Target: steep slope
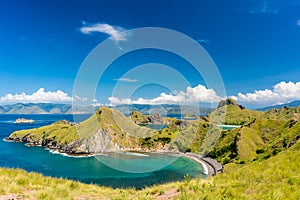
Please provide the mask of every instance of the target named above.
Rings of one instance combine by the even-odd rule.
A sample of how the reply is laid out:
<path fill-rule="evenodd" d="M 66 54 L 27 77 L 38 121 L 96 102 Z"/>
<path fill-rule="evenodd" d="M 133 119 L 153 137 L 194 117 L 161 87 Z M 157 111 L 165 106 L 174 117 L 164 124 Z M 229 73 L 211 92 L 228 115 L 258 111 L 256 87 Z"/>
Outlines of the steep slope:
<path fill-rule="evenodd" d="M 246 109 L 246 108 L 240 105 L 234 100 L 231 98 L 229 98 L 225 100 L 221 100 L 218 106 L 209 116 L 211 122 L 213 122 L 221 124 L 238 125 L 242 125 L 250 122 L 257 118 L 261 117 L 263 114 L 263 112 Z"/>
<path fill-rule="evenodd" d="M 76 125 L 63 120 L 44 127 L 27 130 L 16 131 L 6 139 L 18 142 L 24 142 L 30 145 L 39 145 L 60 151 L 73 154 L 92 153 L 121 150 L 124 149 L 135 149 L 139 148 L 138 137 L 144 137 L 155 134 L 156 132 L 148 128 L 139 126 L 134 123 L 128 118 L 127 118 L 121 113 L 115 110 L 106 107 L 102 107 L 88 119 Z"/>
<path fill-rule="evenodd" d="M 291 107 L 275 108 L 271 109 L 267 112 L 265 113 L 264 118 L 269 119 L 274 119 L 291 120 L 300 120 L 300 106 L 296 107 Z"/>
<path fill-rule="evenodd" d="M 192 180 L 193 181 L 188 180 L 179 187 L 180 191 L 179 199 L 283 199 L 291 199 L 295 200 L 300 199 L 300 189 L 299 191 L 300 183 L 300 142 L 298 141 L 294 146 L 281 152 L 275 156 L 269 159 L 261 161 L 256 161 L 247 165 L 240 165 L 232 164 L 225 169 L 225 173 L 220 174 L 206 181 Z"/>
<path fill-rule="evenodd" d="M 298 114 L 298 108 L 294 108 L 292 112 L 290 108 L 284 108 L 278 113 L 276 112 L 275 117 L 269 113 L 269 112 L 247 124 L 243 125 L 242 127 L 227 131 L 223 131 L 221 136 L 213 150 L 208 155 L 215 158 L 224 164 L 231 162 L 241 163 L 250 162 L 257 159 L 261 160 L 266 159 L 275 155 L 279 152 L 292 146 L 300 139 L 300 122 L 294 118 L 294 114 Z M 288 115 L 285 113 L 293 113 Z M 270 117 L 273 119 L 266 119 Z"/>

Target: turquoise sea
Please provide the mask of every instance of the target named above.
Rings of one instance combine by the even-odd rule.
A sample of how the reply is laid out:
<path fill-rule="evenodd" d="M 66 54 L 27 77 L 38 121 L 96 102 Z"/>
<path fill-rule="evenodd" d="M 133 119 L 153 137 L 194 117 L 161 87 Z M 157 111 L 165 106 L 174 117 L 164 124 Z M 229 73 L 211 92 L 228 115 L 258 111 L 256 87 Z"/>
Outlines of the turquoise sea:
<path fill-rule="evenodd" d="M 65 119 L 73 122 L 73 115 L 0 115 L 0 167 L 18 168 L 41 173 L 47 176 L 60 177 L 76 180 L 86 183 L 93 183 L 105 186 L 109 186 L 115 188 L 129 187 L 142 188 L 146 186 L 178 180 L 183 180 L 186 173 L 191 177 L 205 177 L 201 165 L 195 161 L 187 158 L 164 154 L 133 154 L 121 153 L 102 155 L 96 157 L 80 158 L 70 157 L 54 153 L 39 147 L 29 147 L 21 143 L 6 142 L 2 140 L 15 130 L 34 128 L 50 124 L 58 120 Z M 28 119 L 33 119 L 36 121 L 31 124 L 15 124 L 14 121 L 21 117 Z M 82 120 L 86 119 L 89 115 L 77 115 L 76 120 L 79 118 Z M 128 166 L 127 170 L 123 171 L 116 170 L 122 168 L 122 166 Z M 107 166 L 107 164 L 114 167 L 114 168 Z M 150 169 L 156 169 L 153 171 Z"/>

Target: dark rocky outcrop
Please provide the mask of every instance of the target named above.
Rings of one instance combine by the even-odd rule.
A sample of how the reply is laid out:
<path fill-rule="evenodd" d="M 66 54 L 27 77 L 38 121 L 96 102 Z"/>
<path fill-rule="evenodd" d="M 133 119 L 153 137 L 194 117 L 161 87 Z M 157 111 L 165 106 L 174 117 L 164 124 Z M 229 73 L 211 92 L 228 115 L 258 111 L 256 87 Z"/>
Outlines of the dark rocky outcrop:
<path fill-rule="evenodd" d="M 246 108 L 244 106 L 240 105 L 232 98 L 228 98 L 225 100 L 221 100 L 219 103 L 217 108 L 224 107 L 222 106 L 229 105 L 233 105 L 238 107 L 242 110 Z"/>

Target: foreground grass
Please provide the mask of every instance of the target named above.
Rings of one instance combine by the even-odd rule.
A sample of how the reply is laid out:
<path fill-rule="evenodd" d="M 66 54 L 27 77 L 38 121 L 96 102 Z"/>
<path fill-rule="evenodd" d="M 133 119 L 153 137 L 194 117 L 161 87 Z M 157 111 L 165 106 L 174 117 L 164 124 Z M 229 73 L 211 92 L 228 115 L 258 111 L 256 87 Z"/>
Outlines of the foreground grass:
<path fill-rule="evenodd" d="M 181 192 L 178 198 L 181 199 L 300 199 L 300 144 L 299 142 L 291 148 L 271 158 L 260 162 L 258 161 L 245 165 L 230 164 L 225 167 L 226 172 L 215 177 L 206 183 L 199 183 L 197 181 L 186 181 L 181 188 Z"/>
<path fill-rule="evenodd" d="M 245 165 L 230 164 L 226 166 L 226 172 L 205 180 L 197 179 L 191 180 L 188 178 L 183 182 L 175 182 L 146 188 L 142 190 L 128 189 L 115 189 L 94 185 L 90 185 L 62 179 L 45 177 L 36 173 L 28 173 L 22 170 L 0 168 L 0 196 L 19 195 L 26 199 L 166 199 L 170 193 L 173 193 L 169 197 L 177 199 L 300 199 L 300 144 L 299 142 L 289 149 L 280 153 L 273 157 L 263 161 L 258 161 Z"/>
<path fill-rule="evenodd" d="M 9 198 L 13 196 L 26 199 L 154 199 L 158 196 L 164 194 L 164 192 L 160 186 L 154 186 L 150 188 L 146 188 L 140 191 L 133 189 L 114 189 L 107 187 L 102 187 L 97 185 L 87 184 L 82 183 L 64 179 L 60 178 L 54 178 L 46 177 L 40 174 L 34 173 L 29 173 L 23 170 L 19 169 L 14 169 L 0 168 L 0 196 Z M 163 190 L 169 190 L 173 188 L 176 188 L 179 182 L 174 182 L 163 186 Z"/>

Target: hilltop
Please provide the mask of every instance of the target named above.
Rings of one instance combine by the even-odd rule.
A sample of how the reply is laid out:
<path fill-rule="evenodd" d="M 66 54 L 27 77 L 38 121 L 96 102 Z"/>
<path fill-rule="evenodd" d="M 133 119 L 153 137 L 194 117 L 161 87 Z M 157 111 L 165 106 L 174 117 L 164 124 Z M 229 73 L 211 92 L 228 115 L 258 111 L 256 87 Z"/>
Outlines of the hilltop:
<path fill-rule="evenodd" d="M 6 139 L 18 142 L 24 142 L 30 145 L 39 145 L 62 152 L 72 154 L 90 154 L 102 152 L 123 151 L 155 151 L 159 150 L 181 152 L 189 151 L 205 155 L 207 154 L 225 164 L 229 162 L 244 162 L 270 155 L 270 151 L 279 151 L 286 146 L 277 144 L 291 142 L 299 127 L 299 112 L 300 107 L 292 108 L 285 107 L 285 108 L 265 112 L 249 110 L 238 104 L 233 99 L 221 100 L 219 105 L 209 116 L 187 121 L 174 118 L 164 118 L 157 114 L 151 115 L 145 115 L 137 111 L 133 111 L 129 117 L 125 117 L 121 112 L 107 107 L 101 107 L 88 119 L 78 124 L 71 124 L 64 121 L 57 122 L 47 126 L 28 130 L 15 131 Z M 139 124 L 148 124 L 151 123 L 166 124 L 166 127 L 161 130 L 155 130 L 145 127 L 139 126 Z M 219 124 L 241 125 L 241 127 L 227 131 L 223 131 L 216 126 Z M 273 144 L 276 139 L 277 143 Z"/>
<path fill-rule="evenodd" d="M 72 181 L 44 177 L 33 173 L 28 174 L 23 171 L 17 171 L 6 169 L 1 169 L 0 188 L 6 188 L 0 194 L 15 193 L 24 193 L 31 198 L 42 195 L 48 198 L 57 196 L 53 187 L 60 187 L 65 196 L 72 198 L 76 197 L 91 198 L 122 197 L 123 199 L 142 198 L 153 199 L 171 196 L 181 199 L 224 199 L 228 198 L 247 199 L 300 199 L 300 194 L 298 190 L 300 183 L 300 162 L 299 158 L 300 142 L 300 123 L 299 119 L 300 107 L 291 108 L 285 107 L 278 109 L 272 109 L 267 112 L 249 110 L 238 104 L 232 98 L 221 102 L 218 107 L 207 117 L 202 117 L 188 122 L 173 118 L 165 118 L 164 122 L 168 126 L 161 130 L 154 130 L 139 126 L 140 122 L 149 122 L 150 117 L 136 111 L 130 117 L 126 117 L 120 112 L 110 108 L 102 107 L 90 118 L 77 125 L 66 121 L 59 121 L 48 126 L 35 129 L 14 132 L 8 137 L 12 140 L 26 142 L 65 151 L 72 153 L 90 153 L 107 150 L 111 151 L 118 150 L 135 150 L 142 151 L 161 150 L 204 153 L 222 163 L 225 167 L 225 172 L 216 176 L 204 180 L 200 179 L 191 180 L 187 177 L 185 182 L 178 182 L 155 186 L 141 190 L 127 189 L 113 189 L 79 183 Z M 242 126 L 229 130 L 221 130 L 211 122 L 219 122 L 222 112 L 226 113 L 224 124 L 237 124 Z M 8 175 L 16 181 L 13 188 L 6 184 Z M 31 182 L 36 179 L 45 180 L 49 185 L 39 181 Z M 32 185 L 42 188 L 45 192 L 35 189 Z M 196 133 L 191 137 L 190 132 Z M 25 193 L 31 191 L 30 195 Z"/>
<path fill-rule="evenodd" d="M 17 142 L 23 142 L 32 145 L 39 145 L 62 152 L 72 154 L 86 154 L 132 149 L 139 149 L 139 137 L 143 137 L 154 134 L 154 131 L 148 128 L 139 126 L 134 123 L 128 118 L 118 111 L 105 107 L 101 107 L 88 119 L 78 124 L 70 123 L 64 120 L 56 122 L 50 125 L 38 128 L 17 131 L 11 134 L 7 139 Z"/>
<path fill-rule="evenodd" d="M 229 98 L 225 100 L 221 100 L 217 108 L 211 113 L 209 115 L 210 120 L 215 123 L 221 124 L 238 125 L 242 125 L 250 122 L 257 118 L 261 118 L 263 114 L 264 113 L 260 111 L 250 110 L 241 105 L 239 105 L 236 101 L 231 98 Z"/>
<path fill-rule="evenodd" d="M 78 124 L 70 123 L 65 120 L 56 122 L 47 126 L 26 130 L 17 131 L 11 134 L 7 139 L 8 140 L 27 143 L 27 145 L 40 145 L 57 151 L 74 155 L 91 154 L 104 152 L 125 151 L 157 151 L 159 150 L 180 152 L 191 151 L 198 152 L 201 145 L 209 128 L 209 122 L 201 119 L 188 122 L 179 120 L 175 118 L 163 118 L 157 114 L 147 116 L 137 111 L 132 112 L 130 117 L 126 117 L 120 112 L 111 108 L 105 107 L 101 107 L 88 119 Z M 163 123 L 168 126 L 160 130 L 153 130 L 149 128 L 137 125 L 143 123 Z"/>
<path fill-rule="evenodd" d="M 289 148 L 295 144 L 300 138 L 299 132 L 300 130 L 300 126 L 299 115 L 300 107 L 292 108 L 285 107 L 280 109 L 273 109 L 265 113 L 258 115 L 260 116 L 245 124 L 239 128 L 223 132 L 220 138 L 214 148 L 208 155 L 215 158 L 224 164 L 231 162 L 242 163 L 266 159 L 275 155 L 279 152 Z"/>

